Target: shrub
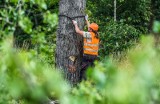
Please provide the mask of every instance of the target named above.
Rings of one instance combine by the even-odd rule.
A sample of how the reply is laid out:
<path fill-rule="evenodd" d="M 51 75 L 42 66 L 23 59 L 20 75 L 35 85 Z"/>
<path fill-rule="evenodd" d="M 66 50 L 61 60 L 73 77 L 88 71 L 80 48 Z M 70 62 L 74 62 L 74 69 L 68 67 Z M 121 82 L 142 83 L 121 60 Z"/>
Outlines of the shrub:
<path fill-rule="evenodd" d="M 133 46 L 139 38 L 139 36 L 140 32 L 133 27 L 126 24 L 120 23 L 115 23 L 111 21 L 110 23 L 107 23 L 107 25 L 101 28 L 104 30 L 100 30 L 104 32 L 101 32 L 100 35 L 101 43 L 99 44 L 101 44 L 99 53 L 102 58 L 108 55 L 112 55 L 111 54 L 116 56 L 117 55 L 125 51 Z"/>

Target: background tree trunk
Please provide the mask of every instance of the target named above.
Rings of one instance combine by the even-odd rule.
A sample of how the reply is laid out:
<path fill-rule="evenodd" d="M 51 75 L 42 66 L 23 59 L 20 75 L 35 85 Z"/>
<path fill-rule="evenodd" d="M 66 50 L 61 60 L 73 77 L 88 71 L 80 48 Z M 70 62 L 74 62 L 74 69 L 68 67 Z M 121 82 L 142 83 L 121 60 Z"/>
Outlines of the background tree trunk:
<path fill-rule="evenodd" d="M 151 10 L 149 11 L 151 11 L 149 24 L 148 28 L 148 32 L 152 32 L 153 23 L 155 19 L 155 8 L 156 10 L 155 5 L 156 1 L 155 0 L 151 0 L 150 7 Z"/>
<path fill-rule="evenodd" d="M 68 81 L 72 84 L 70 85 L 74 85 L 78 83 L 80 79 L 80 75 L 81 63 L 83 52 L 83 37 L 79 35 L 78 36 L 75 32 L 74 26 L 71 19 L 66 16 L 73 17 L 80 16 L 84 15 L 84 10 L 86 6 L 86 0 L 60 0 L 59 5 L 59 14 L 62 15 L 67 15 L 65 16 L 59 16 L 59 25 L 57 31 L 57 41 L 56 46 L 57 44 L 56 51 L 56 67 L 60 69 L 64 74 L 65 79 L 70 80 Z M 84 17 L 78 17 L 73 20 L 76 20 L 78 22 L 78 26 L 82 29 L 84 28 Z M 69 71 L 69 65 L 74 65 L 76 69 L 77 70 L 73 73 Z M 74 63 L 68 58 L 71 56 L 75 56 L 76 58 L 75 63 Z"/>
<path fill-rule="evenodd" d="M 117 13 L 116 9 L 117 11 L 117 2 L 118 1 L 114 0 L 114 19 L 115 23 L 117 19 L 115 18 L 117 18 L 116 13 L 117 15 L 116 11 Z"/>

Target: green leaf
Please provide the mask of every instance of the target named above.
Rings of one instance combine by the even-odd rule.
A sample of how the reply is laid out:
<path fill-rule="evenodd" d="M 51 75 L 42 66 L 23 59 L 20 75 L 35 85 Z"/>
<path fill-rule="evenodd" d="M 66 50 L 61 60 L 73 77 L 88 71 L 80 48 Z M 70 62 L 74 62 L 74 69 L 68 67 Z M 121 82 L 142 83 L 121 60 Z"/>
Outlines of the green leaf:
<path fill-rule="evenodd" d="M 160 22 L 156 21 L 154 21 L 153 30 L 155 33 L 160 33 Z"/>
<path fill-rule="evenodd" d="M 51 14 L 50 11 L 47 11 L 43 16 L 44 17 L 44 21 L 42 22 L 47 23 L 52 27 L 52 28 L 56 26 L 58 22 L 58 18 L 57 14 L 53 13 L 55 14 Z"/>
<path fill-rule="evenodd" d="M 26 33 L 31 33 L 32 31 L 32 23 L 29 18 L 21 16 L 23 17 L 20 18 L 19 25 Z"/>

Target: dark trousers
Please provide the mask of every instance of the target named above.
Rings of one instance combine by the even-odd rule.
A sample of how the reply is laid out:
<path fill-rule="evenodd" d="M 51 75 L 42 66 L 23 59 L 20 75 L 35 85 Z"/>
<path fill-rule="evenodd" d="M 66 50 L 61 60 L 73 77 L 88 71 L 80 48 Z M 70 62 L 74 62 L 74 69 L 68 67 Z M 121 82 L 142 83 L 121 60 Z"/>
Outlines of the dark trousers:
<path fill-rule="evenodd" d="M 82 65 L 81 74 L 80 72 L 81 75 L 80 76 L 81 80 L 86 79 L 86 69 L 89 67 L 93 67 L 94 65 L 94 61 L 97 60 L 97 56 L 93 55 L 89 55 L 85 54 L 83 56 Z"/>

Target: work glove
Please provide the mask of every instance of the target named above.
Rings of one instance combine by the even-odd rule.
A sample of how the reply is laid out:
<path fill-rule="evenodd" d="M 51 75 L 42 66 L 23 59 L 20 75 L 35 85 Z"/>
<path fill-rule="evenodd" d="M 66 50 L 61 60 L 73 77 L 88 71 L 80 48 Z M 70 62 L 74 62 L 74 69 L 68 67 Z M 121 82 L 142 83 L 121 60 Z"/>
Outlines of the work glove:
<path fill-rule="evenodd" d="M 77 25 L 77 21 L 73 20 L 72 21 L 74 25 Z"/>
<path fill-rule="evenodd" d="M 85 17 L 85 20 L 88 20 L 88 13 Z"/>

